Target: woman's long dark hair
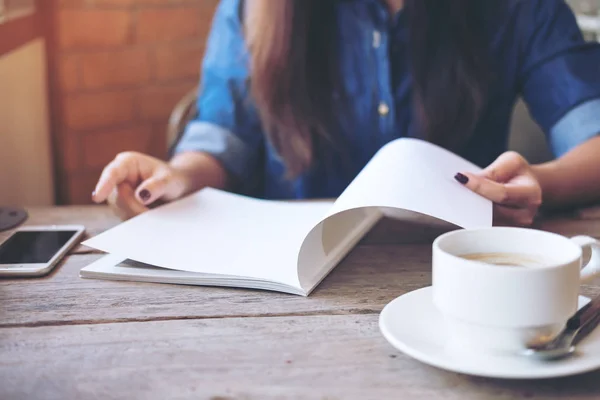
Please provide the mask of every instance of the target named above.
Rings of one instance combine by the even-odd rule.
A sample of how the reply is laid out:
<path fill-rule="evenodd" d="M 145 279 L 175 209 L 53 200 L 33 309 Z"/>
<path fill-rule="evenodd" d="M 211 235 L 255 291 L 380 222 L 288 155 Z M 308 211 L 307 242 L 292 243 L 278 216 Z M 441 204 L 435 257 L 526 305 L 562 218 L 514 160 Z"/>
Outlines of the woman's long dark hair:
<path fill-rule="evenodd" d="M 483 31 L 483 16 L 480 11 L 482 0 L 406 0 L 405 4 L 410 16 L 410 48 L 415 110 L 419 119 L 421 134 L 425 139 L 449 149 L 459 152 L 472 132 L 484 105 L 486 98 L 490 76 Z"/>
<path fill-rule="evenodd" d="M 244 13 L 246 36 L 251 55 L 250 76 L 251 91 L 269 140 L 284 161 L 290 176 L 296 176 L 310 168 L 317 154 L 340 138 L 331 137 L 333 130 L 328 128 L 333 109 L 332 94 L 337 88 L 339 72 L 336 55 L 336 17 L 335 10 L 338 0 L 251 0 Z M 480 0 L 405 0 L 404 7 L 409 16 L 410 56 L 415 110 L 420 129 L 420 137 L 457 152 L 473 130 L 486 98 L 487 76 L 483 46 L 478 41 L 482 38 L 481 19 L 478 13 Z"/>

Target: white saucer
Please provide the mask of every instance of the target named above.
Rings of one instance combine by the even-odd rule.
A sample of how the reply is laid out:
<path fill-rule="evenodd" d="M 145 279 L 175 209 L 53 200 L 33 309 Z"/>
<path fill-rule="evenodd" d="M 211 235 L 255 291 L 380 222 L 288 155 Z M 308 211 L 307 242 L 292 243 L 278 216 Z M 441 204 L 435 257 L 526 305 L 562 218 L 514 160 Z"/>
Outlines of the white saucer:
<path fill-rule="evenodd" d="M 443 316 L 432 303 L 432 287 L 426 287 L 400 296 L 385 306 L 380 315 L 379 326 L 383 335 L 395 348 L 424 363 L 443 369 L 455 372 L 486 377 L 518 379 L 529 379 L 548 378 L 578 374 L 600 368 L 600 327 L 596 329 L 577 345 L 577 353 L 566 359 L 555 361 L 540 361 L 515 355 L 474 354 L 445 348 L 447 338 Z M 580 307 L 589 302 L 588 298 L 580 296 L 579 301 Z"/>

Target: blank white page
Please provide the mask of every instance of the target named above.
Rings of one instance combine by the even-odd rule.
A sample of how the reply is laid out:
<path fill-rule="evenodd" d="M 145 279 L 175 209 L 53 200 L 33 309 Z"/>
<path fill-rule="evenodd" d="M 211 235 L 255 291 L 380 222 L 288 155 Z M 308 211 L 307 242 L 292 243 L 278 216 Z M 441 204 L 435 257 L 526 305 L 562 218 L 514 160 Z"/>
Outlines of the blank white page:
<path fill-rule="evenodd" d="M 155 266 L 186 271 L 240 276 L 274 281 L 298 287 L 297 260 L 299 250 L 306 235 L 326 214 L 331 207 L 331 202 L 287 203 L 254 199 L 208 188 L 185 198 L 142 214 L 115 227 L 85 242 L 85 245 L 113 254 Z"/>

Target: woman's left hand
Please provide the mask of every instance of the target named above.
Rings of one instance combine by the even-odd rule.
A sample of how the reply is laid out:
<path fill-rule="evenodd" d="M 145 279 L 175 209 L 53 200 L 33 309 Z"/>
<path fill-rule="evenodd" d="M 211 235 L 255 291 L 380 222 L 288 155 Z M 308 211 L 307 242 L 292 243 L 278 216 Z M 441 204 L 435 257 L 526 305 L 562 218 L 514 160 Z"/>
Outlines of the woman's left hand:
<path fill-rule="evenodd" d="M 455 179 L 462 184 L 473 191 L 490 200 L 494 203 L 494 225 L 507 225 L 528 226 L 532 224 L 542 202 L 542 189 L 533 172 L 531 165 L 519 154 L 515 152 L 506 152 L 500 156 L 491 164 L 481 172 L 477 174 L 462 172 L 456 174 Z"/>

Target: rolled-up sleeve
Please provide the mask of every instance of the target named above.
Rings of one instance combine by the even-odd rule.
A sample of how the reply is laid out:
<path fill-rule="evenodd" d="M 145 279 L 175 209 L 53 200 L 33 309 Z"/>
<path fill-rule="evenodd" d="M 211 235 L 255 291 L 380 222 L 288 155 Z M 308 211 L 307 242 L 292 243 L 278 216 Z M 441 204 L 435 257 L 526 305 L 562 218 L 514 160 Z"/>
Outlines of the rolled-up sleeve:
<path fill-rule="evenodd" d="M 240 0 L 221 0 L 214 16 L 201 68 L 201 81 L 197 102 L 197 117 L 189 123 L 175 149 L 175 153 L 190 151 L 198 151 L 210 154 L 220 161 L 226 170 L 241 181 L 248 180 L 256 168 L 260 149 L 263 139 L 259 117 L 250 100 L 248 88 L 248 54 L 243 37 L 240 16 Z"/>
<path fill-rule="evenodd" d="M 564 0 L 531 0 L 521 2 L 523 9 L 520 16 L 520 26 L 522 30 L 522 61 L 519 72 L 519 82 L 524 99 L 532 116 L 546 133 L 555 155 L 560 156 L 587 140 L 600 133 L 600 44 L 585 41 L 577 24 L 574 14 Z"/>

